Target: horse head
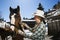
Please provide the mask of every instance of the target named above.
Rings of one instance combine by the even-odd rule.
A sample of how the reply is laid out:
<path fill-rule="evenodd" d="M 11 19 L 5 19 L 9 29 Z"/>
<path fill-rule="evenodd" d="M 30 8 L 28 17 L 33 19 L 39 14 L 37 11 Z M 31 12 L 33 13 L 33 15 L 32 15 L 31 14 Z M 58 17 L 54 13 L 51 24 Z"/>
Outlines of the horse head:
<path fill-rule="evenodd" d="M 21 21 L 20 11 L 20 7 L 18 5 L 17 8 L 14 9 L 10 7 L 10 16 L 9 14 L 10 21 L 12 25 L 11 26 L 13 31 L 14 27 L 13 26 L 15 26 L 17 28 L 19 28 L 20 25 L 19 25 Z"/>

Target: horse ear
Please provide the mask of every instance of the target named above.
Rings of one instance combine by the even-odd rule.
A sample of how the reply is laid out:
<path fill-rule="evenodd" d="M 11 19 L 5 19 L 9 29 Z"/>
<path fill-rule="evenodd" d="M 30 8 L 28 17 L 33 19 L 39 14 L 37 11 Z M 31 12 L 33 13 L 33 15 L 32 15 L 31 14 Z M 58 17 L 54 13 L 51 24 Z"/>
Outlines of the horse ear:
<path fill-rule="evenodd" d="M 21 9 L 19 8 L 21 7 L 17 6 L 18 11 Z"/>
<path fill-rule="evenodd" d="M 10 6 L 9 10 L 11 11 L 12 9 Z"/>

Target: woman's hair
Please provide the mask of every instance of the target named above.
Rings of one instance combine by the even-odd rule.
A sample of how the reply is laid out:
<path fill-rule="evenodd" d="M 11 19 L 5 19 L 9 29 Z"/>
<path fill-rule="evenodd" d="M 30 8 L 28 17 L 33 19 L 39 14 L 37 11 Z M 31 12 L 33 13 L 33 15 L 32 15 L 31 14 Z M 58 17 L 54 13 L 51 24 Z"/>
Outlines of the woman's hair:
<path fill-rule="evenodd" d="M 39 16 L 38 16 L 41 21 L 43 21 L 44 24 L 46 24 L 46 23 L 44 19 L 45 18 L 43 18 Z"/>
<path fill-rule="evenodd" d="M 43 23 L 46 24 L 45 20 L 43 20 Z"/>

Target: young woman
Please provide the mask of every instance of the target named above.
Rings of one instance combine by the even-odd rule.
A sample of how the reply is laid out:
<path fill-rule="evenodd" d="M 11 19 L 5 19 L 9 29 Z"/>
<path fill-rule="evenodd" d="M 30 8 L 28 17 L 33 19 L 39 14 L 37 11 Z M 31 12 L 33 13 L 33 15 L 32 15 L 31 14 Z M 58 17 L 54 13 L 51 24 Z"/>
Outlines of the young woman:
<path fill-rule="evenodd" d="M 23 35 L 28 38 L 31 38 L 33 40 L 45 40 L 45 31 L 46 31 L 44 22 L 43 21 L 45 17 L 44 16 L 44 12 L 40 10 L 37 10 L 34 14 L 34 19 L 36 20 L 36 24 L 35 27 L 31 28 L 27 26 L 26 26 L 33 34 L 31 36 L 24 34 Z"/>

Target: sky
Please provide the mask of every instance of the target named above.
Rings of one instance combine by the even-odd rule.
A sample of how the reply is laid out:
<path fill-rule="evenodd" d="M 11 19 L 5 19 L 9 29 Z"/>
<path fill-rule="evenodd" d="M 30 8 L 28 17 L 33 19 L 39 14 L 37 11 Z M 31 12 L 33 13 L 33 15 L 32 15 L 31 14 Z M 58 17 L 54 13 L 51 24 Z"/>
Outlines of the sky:
<path fill-rule="evenodd" d="M 10 21 L 9 16 L 10 12 L 9 9 L 10 5 L 12 8 L 16 8 L 19 4 L 20 8 L 20 11 L 22 19 L 23 19 L 23 17 L 29 18 L 33 17 L 32 14 L 36 11 L 39 4 L 40 3 L 41 3 L 44 9 L 44 11 L 48 11 L 48 9 L 52 9 L 53 5 L 54 5 L 59 1 L 57 0 L 0 0 L 0 15 L 2 15 L 2 16 L 6 21 Z"/>

